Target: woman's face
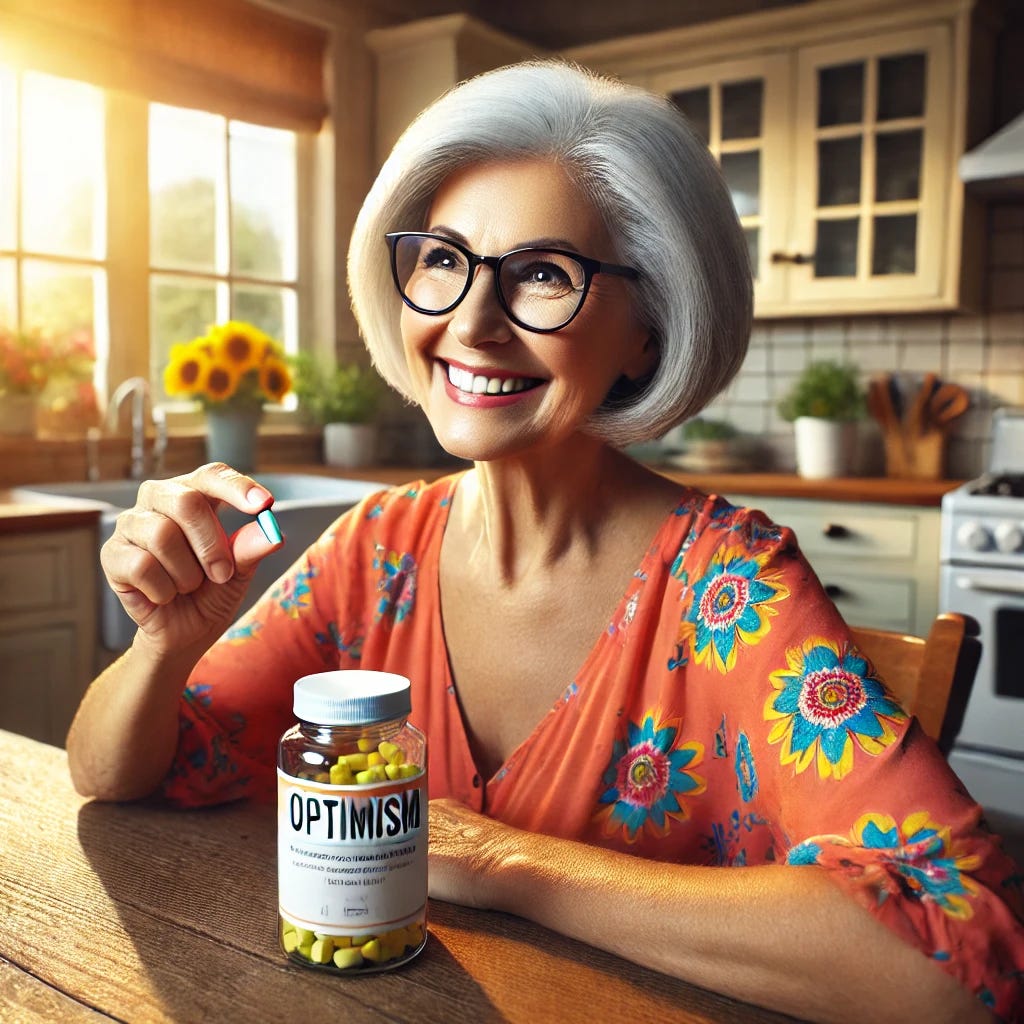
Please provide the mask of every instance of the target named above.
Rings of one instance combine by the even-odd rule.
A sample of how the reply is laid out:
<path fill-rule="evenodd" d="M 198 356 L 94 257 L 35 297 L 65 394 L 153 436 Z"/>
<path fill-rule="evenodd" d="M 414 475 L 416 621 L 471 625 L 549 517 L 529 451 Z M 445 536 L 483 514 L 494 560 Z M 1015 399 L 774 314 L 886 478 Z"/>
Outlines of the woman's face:
<path fill-rule="evenodd" d="M 547 335 L 513 325 L 497 301 L 492 268 L 480 266 L 462 303 L 446 315 L 428 316 L 403 306 L 401 328 L 414 393 L 445 450 L 469 460 L 488 460 L 553 446 L 579 432 L 621 374 L 636 378 L 651 370 L 655 356 L 646 330 L 633 311 L 626 279 L 606 274 L 595 274 L 582 309 L 566 327 Z M 479 164 L 460 170 L 445 181 L 435 194 L 426 230 L 452 239 L 477 254 L 493 257 L 524 246 L 545 246 L 567 250 L 607 263 L 618 259 L 599 214 L 560 167 L 544 160 Z"/>

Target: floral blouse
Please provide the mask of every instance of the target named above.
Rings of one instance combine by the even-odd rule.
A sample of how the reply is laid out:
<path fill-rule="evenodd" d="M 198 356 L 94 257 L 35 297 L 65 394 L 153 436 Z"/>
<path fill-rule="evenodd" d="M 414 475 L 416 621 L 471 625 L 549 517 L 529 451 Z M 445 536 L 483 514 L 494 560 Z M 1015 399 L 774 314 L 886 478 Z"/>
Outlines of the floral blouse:
<path fill-rule="evenodd" d="M 955 977 L 1003 1020 L 1024 1019 L 1023 876 L 980 820 L 981 810 L 861 652 L 788 531 L 758 513 L 685 488 L 637 566 L 616 611 L 558 700 L 491 779 L 482 779 L 473 760 L 449 664 L 440 614 L 438 565 L 442 536 L 459 475 L 373 494 L 340 518 L 196 666 L 182 700 L 179 752 L 163 788 L 168 799 L 188 807 L 246 796 L 273 799 L 277 740 L 292 723 L 292 683 L 308 672 L 357 667 L 397 672 L 412 680 L 412 722 L 428 734 L 430 796 L 448 795 L 511 825 L 660 860 L 703 865 L 818 864 L 856 901 Z M 567 580 L 565 602 L 575 599 Z M 494 656 L 515 658 L 512 648 Z"/>

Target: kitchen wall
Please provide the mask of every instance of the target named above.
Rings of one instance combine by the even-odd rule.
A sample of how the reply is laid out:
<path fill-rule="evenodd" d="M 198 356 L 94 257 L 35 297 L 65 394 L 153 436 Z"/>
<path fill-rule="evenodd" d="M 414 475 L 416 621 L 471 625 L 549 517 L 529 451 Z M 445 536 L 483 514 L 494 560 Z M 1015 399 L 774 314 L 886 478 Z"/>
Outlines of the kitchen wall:
<path fill-rule="evenodd" d="M 977 314 L 824 318 L 756 322 L 747 358 L 739 376 L 703 415 L 727 419 L 754 438 L 776 470 L 793 470 L 793 427 L 779 417 L 775 405 L 808 362 L 825 358 L 851 362 L 860 368 L 865 380 L 876 374 L 899 371 L 917 375 L 931 371 L 970 390 L 972 407 L 955 425 L 949 440 L 946 476 L 953 478 L 971 478 L 986 469 L 992 409 L 1003 405 L 1024 406 L 1024 203 L 990 206 L 986 309 Z M 884 473 L 879 432 L 871 421 L 861 427 L 860 473 Z M 666 447 L 682 447 L 678 432 L 670 433 L 663 442 Z"/>

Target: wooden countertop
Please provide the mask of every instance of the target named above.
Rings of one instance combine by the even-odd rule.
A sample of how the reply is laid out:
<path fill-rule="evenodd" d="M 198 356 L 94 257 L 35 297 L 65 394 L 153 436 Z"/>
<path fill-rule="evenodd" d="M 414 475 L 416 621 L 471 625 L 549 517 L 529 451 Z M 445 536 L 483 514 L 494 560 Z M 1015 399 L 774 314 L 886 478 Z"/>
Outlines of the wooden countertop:
<path fill-rule="evenodd" d="M 424 1024 L 527 1024 L 556 1020 L 564 1024 L 589 1024 L 595 1020 L 663 1021 L 672 1024 L 781 1024 L 792 1019 L 681 982 L 509 915 L 430 901 L 427 945 L 417 958 L 395 971 L 355 978 L 336 977 L 290 964 L 278 948 L 275 809 L 243 803 L 187 812 L 151 806 L 99 804 L 83 800 L 71 788 L 65 751 L 0 730 L 0 835 L 4 835 L 3 870 L 0 874 L 0 1019 L 21 1024 L 209 1021 L 238 1024 L 268 1021 L 415 1021 Z"/>
<path fill-rule="evenodd" d="M 9 488 L 0 488 L 0 534 L 38 532 L 96 525 L 100 510 L 95 503 L 72 498 L 54 497 L 43 500 L 30 499 Z"/>

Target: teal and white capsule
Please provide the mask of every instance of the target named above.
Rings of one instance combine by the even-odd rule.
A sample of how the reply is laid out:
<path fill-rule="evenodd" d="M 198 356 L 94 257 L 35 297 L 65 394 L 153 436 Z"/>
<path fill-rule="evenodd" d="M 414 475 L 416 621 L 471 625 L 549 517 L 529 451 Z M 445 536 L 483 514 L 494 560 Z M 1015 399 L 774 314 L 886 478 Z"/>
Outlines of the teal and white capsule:
<path fill-rule="evenodd" d="M 283 538 L 279 525 L 272 510 L 268 508 L 260 512 L 256 518 L 267 540 L 272 544 L 277 544 L 282 542 Z"/>

